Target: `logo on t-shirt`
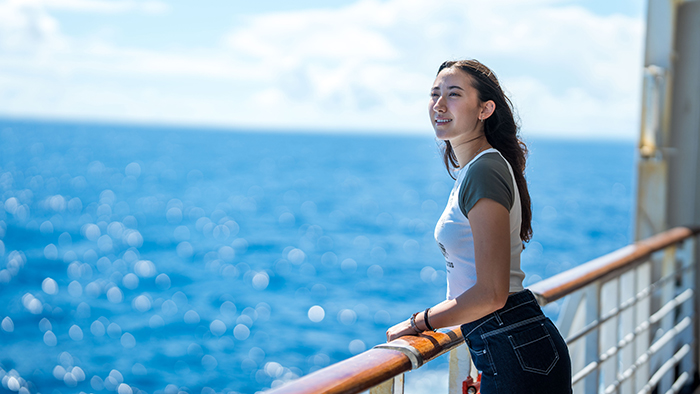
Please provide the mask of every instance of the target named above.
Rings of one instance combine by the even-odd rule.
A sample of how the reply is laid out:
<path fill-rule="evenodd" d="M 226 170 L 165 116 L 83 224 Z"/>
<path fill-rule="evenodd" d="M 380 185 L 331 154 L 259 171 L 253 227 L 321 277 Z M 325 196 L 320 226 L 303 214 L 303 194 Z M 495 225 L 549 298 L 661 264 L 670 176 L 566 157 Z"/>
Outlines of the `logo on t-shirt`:
<path fill-rule="evenodd" d="M 442 243 L 438 242 L 437 243 L 443 255 L 446 259 L 448 258 L 448 254 L 446 250 L 446 249 Z"/>

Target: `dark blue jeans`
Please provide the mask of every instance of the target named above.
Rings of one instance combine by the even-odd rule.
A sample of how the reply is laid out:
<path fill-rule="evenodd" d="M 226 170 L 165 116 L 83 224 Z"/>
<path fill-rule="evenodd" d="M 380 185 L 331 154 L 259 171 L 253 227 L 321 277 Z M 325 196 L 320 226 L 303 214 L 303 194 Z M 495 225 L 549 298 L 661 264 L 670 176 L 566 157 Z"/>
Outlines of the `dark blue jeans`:
<path fill-rule="evenodd" d="M 462 331 L 477 369 L 482 372 L 481 390 L 482 394 L 571 393 L 571 363 L 567 345 L 554 324 L 542 312 L 533 294 L 527 289 L 509 296 L 506 305 L 502 308 L 478 320 L 461 326 Z"/>

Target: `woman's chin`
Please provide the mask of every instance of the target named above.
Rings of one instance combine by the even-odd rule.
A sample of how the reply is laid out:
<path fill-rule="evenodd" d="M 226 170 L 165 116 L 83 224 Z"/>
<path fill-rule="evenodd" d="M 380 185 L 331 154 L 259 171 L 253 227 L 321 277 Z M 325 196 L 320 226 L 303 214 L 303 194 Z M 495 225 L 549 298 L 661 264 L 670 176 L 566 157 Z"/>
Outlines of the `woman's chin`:
<path fill-rule="evenodd" d="M 435 131 L 435 135 L 436 139 L 443 141 L 448 141 L 449 139 L 449 138 L 448 134 L 441 130 L 436 129 Z"/>

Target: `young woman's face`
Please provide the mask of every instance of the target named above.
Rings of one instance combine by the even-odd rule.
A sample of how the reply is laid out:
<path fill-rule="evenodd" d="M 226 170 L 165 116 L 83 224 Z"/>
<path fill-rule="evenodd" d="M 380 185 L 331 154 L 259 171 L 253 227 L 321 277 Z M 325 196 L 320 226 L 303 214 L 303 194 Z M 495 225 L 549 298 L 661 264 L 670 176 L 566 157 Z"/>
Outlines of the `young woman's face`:
<path fill-rule="evenodd" d="M 442 69 L 436 78 L 431 91 L 431 96 L 429 104 L 429 112 L 432 124 L 438 139 L 443 140 L 449 140 L 453 145 L 461 140 L 466 140 L 477 137 L 483 128 L 480 121 L 484 107 L 483 103 L 478 99 L 478 91 L 471 86 L 471 78 L 467 73 L 455 68 Z"/>

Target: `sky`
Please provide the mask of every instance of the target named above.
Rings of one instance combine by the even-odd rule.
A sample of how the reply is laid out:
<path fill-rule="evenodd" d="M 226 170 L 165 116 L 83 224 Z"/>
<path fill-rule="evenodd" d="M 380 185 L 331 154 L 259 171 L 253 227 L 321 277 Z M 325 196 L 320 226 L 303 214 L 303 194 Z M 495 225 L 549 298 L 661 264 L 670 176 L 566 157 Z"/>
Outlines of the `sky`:
<path fill-rule="evenodd" d="M 476 58 L 492 68 L 516 106 L 524 135 L 581 138 L 637 139 L 639 124 L 646 1 L 623 0 L 323 0 L 246 0 L 0 0 L 0 117 L 67 120 L 271 130 L 421 134 L 432 134 L 427 112 L 428 94 L 438 67 L 445 60 Z"/>

